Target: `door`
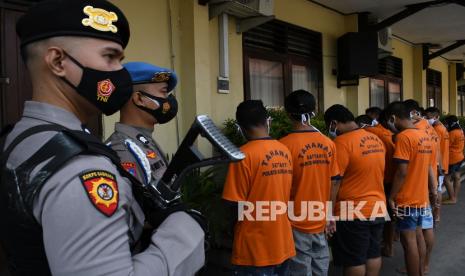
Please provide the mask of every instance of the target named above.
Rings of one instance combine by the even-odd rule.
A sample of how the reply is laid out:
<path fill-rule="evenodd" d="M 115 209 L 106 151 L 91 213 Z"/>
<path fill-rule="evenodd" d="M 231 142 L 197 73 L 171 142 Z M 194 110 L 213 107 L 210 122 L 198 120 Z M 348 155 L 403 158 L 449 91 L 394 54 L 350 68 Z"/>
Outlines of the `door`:
<path fill-rule="evenodd" d="M 31 99 L 32 93 L 31 83 L 25 66 L 20 56 L 19 47 L 19 40 L 16 34 L 15 27 L 17 21 L 20 17 L 27 9 L 33 1 L 19 1 L 16 5 L 14 0 L 5 1 L 0 0 L 0 127 L 2 128 L 9 124 L 13 124 L 19 120 L 23 111 L 24 102 Z M 97 116 L 87 125 L 93 134 L 101 138 L 102 132 L 102 120 L 101 116 Z M 8 274 L 4 255 L 0 243 L 0 276 L 7 276 Z"/>
<path fill-rule="evenodd" d="M 10 4 L 11 0 L 6 3 L 0 0 L 0 35 L 1 39 L 0 44 L 0 105 L 1 109 L 0 114 L 0 123 L 1 128 L 9 124 L 13 124 L 19 120 L 23 111 L 24 102 L 31 99 L 32 95 L 32 89 L 27 70 L 20 56 L 19 44 L 19 40 L 16 34 L 15 26 L 17 21 L 30 5 L 24 4 L 25 2 L 21 0 L 21 5 Z M 97 116 L 89 122 L 87 126 L 93 134 L 101 138 L 102 134 L 102 120 L 101 116 Z"/>

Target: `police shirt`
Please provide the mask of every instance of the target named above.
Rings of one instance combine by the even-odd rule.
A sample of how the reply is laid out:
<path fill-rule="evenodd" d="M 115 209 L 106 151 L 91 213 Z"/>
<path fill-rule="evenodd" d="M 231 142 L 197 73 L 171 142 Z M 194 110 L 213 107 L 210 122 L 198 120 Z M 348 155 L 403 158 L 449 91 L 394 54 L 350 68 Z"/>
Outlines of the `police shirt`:
<path fill-rule="evenodd" d="M 167 167 L 167 162 L 157 143 L 151 137 L 152 130 L 120 123 L 116 123 L 115 127 L 115 131 L 106 142 L 112 149 L 116 151 L 121 160 L 122 166 L 142 183 L 145 184 L 161 179 Z"/>
<path fill-rule="evenodd" d="M 132 243 L 138 239 L 144 222 L 144 215 L 139 205 L 134 198 L 130 182 L 121 176 L 110 160 L 102 156 L 80 155 L 69 161 L 47 181 L 34 200 L 33 207 L 34 217 L 42 227 L 44 245 L 50 269 L 53 275 L 192 275 L 204 265 L 204 233 L 200 226 L 185 212 L 177 212 L 168 217 L 151 236 L 151 243 L 145 251 L 134 255 L 130 250 Z M 82 130 L 82 124 L 74 114 L 52 105 L 30 101 L 25 103 L 24 115 L 7 138 L 5 147 L 22 132 L 31 127 L 44 124 L 58 124 L 73 130 Z M 38 133 L 27 138 L 14 149 L 7 162 L 8 168 L 16 168 L 54 136 L 56 132 L 51 131 Z M 38 173 L 36 168 L 31 177 Z"/>

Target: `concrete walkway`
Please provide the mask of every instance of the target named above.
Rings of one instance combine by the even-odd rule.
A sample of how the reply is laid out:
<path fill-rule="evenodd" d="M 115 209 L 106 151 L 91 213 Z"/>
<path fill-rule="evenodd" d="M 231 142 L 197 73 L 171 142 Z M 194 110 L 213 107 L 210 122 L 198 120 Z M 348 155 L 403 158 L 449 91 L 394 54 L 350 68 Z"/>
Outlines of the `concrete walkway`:
<path fill-rule="evenodd" d="M 459 196 L 459 202 L 455 205 L 443 205 L 441 211 L 441 221 L 435 231 L 436 242 L 433 250 L 430 268 L 430 272 L 427 276 L 465 276 L 465 183 L 462 181 L 463 190 Z M 400 242 L 394 242 L 394 247 L 395 255 L 391 258 L 383 258 L 382 270 L 379 276 L 394 276 L 407 275 L 396 272 L 397 268 L 404 267 L 403 250 Z M 329 276 L 338 276 L 342 275 L 342 269 L 338 267 L 331 267 Z"/>
<path fill-rule="evenodd" d="M 459 200 L 456 205 L 443 205 L 441 209 L 441 221 L 435 231 L 436 242 L 433 250 L 429 276 L 460 276 L 465 275 L 465 194 L 463 189 Z M 382 276 L 403 275 L 396 272 L 396 268 L 403 266 L 403 251 L 400 242 L 395 242 L 395 256 L 391 258 L 383 258 Z"/>

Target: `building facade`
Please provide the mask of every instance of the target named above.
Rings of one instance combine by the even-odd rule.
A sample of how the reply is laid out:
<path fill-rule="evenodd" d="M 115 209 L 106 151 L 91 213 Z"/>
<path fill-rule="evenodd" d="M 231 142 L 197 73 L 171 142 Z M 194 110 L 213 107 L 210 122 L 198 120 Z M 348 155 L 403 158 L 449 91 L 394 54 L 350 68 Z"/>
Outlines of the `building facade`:
<path fill-rule="evenodd" d="M 437 106 L 445 113 L 459 114 L 462 109 L 457 85 L 455 64 L 441 57 L 431 60 L 429 69 L 422 70 L 422 47 L 394 37 L 392 42 L 393 56 L 380 61 L 378 76 L 360 79 L 358 86 L 337 87 L 337 38 L 347 32 L 358 31 L 357 15 L 345 15 L 306 0 L 274 0 L 274 19 L 242 33 L 237 33 L 236 20 L 233 16 L 228 16 L 229 74 L 229 93 L 219 93 L 217 83 L 219 74 L 220 52 L 219 17 L 209 18 L 209 6 L 200 4 L 195 0 L 138 0 L 137 4 L 130 0 L 113 0 L 128 16 L 132 31 L 131 38 L 126 54 L 126 61 L 145 61 L 176 70 L 179 77 L 179 84 L 175 91 L 180 104 L 177 120 L 156 128 L 155 137 L 172 154 L 197 114 L 209 114 L 218 125 L 228 118 L 234 118 L 236 105 L 245 99 L 261 99 L 268 105 L 282 105 L 285 95 L 294 89 L 303 88 L 312 92 L 317 97 L 320 112 L 335 103 L 346 105 L 355 114 L 362 114 L 366 108 L 373 105 L 383 107 L 391 101 L 412 98 L 417 100 L 424 106 Z M 118 115 L 104 118 L 104 137 L 108 136 L 113 130 L 114 122 L 118 120 Z"/>

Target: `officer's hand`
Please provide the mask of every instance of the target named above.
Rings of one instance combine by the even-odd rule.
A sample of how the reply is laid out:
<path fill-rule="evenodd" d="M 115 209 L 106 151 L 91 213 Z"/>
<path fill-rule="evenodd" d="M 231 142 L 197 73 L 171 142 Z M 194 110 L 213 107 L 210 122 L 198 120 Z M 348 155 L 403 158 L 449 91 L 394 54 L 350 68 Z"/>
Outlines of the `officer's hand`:
<path fill-rule="evenodd" d="M 168 208 L 161 210 L 157 210 L 150 213 L 146 215 L 146 219 L 149 224 L 155 229 L 158 228 L 161 223 L 170 215 L 176 212 L 182 211 L 186 211 L 187 207 L 182 203 L 178 203 L 176 204 L 168 207 Z"/>
<path fill-rule="evenodd" d="M 185 212 L 193 218 L 197 222 L 204 232 L 206 239 L 209 233 L 208 228 L 208 223 L 205 217 L 199 211 L 192 209 L 188 209 L 184 203 L 179 202 L 174 205 L 170 206 L 166 209 L 154 211 L 147 215 L 146 218 L 147 222 L 155 229 L 159 227 L 159 226 L 167 217 L 176 212 L 182 211 Z"/>

